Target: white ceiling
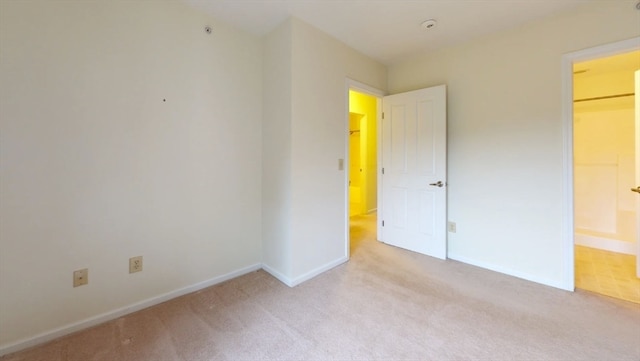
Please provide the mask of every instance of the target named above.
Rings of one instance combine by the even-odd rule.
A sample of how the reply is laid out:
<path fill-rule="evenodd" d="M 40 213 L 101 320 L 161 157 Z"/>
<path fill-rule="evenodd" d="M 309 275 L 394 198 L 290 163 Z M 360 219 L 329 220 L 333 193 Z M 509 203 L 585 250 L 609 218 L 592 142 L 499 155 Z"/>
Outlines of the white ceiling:
<path fill-rule="evenodd" d="M 207 11 L 217 19 L 259 36 L 265 35 L 290 16 L 294 16 L 320 29 L 365 54 L 387 65 L 415 55 L 469 40 L 483 35 L 518 26 L 527 22 L 570 9 L 590 0 L 182 0 L 195 7 Z M 434 29 L 426 31 L 419 25 L 427 19 L 436 19 L 438 23 Z"/>

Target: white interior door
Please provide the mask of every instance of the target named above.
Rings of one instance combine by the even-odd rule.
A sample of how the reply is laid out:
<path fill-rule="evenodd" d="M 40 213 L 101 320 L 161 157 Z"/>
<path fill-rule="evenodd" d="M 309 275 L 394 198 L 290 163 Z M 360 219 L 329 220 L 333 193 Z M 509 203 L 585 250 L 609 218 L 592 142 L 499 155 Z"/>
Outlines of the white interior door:
<path fill-rule="evenodd" d="M 382 170 L 382 198 L 381 241 L 396 246 L 442 259 L 446 258 L 446 125 L 446 85 L 433 87 L 384 97 L 381 136 Z"/>

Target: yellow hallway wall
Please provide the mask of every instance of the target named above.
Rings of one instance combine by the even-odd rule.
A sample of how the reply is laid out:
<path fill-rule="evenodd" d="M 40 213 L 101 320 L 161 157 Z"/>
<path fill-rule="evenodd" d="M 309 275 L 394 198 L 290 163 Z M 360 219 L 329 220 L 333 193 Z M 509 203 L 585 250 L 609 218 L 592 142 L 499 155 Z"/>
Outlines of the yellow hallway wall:
<path fill-rule="evenodd" d="M 361 208 L 364 213 L 375 211 L 377 207 L 377 179 L 376 175 L 377 163 L 377 99 L 373 96 L 350 90 L 349 95 L 349 109 L 350 113 L 362 114 L 360 129 L 360 150 L 361 158 L 360 163 L 363 170 L 361 176 L 362 197 L 363 203 Z"/>

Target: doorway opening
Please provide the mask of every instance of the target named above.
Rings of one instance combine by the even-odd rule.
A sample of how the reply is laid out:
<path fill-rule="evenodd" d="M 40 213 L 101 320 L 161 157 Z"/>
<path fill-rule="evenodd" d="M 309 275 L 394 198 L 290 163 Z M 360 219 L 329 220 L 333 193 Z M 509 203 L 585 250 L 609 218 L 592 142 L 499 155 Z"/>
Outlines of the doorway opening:
<path fill-rule="evenodd" d="M 575 275 L 576 287 L 617 298 L 640 303 L 640 280 L 635 276 L 637 226 L 636 195 L 629 190 L 635 187 L 635 171 L 636 165 L 635 146 L 634 75 L 640 68 L 640 50 L 574 63 L 573 68 L 574 100 L 574 147 Z"/>
<path fill-rule="evenodd" d="M 447 244 L 446 197 L 446 84 L 387 96 L 354 86 L 348 80 L 347 95 L 350 110 L 345 115 L 346 158 L 349 165 L 345 174 L 345 183 L 346 235 L 346 250 L 348 255 L 355 249 L 351 243 L 352 221 L 355 217 L 375 216 L 375 220 L 369 223 L 370 237 L 390 245 L 446 260 Z M 370 96 L 366 107 L 372 110 L 375 103 L 375 116 L 369 116 L 370 111 L 364 111 L 356 101 L 358 94 Z M 350 154 L 358 158 L 351 160 Z"/>
<path fill-rule="evenodd" d="M 345 157 L 346 161 L 345 176 L 345 252 L 348 258 L 358 247 L 358 242 L 364 239 L 379 240 L 381 231 L 377 216 L 378 206 L 381 202 L 379 182 L 380 176 L 380 133 L 383 91 L 351 79 L 347 79 L 345 96 L 347 105 L 345 116 Z M 358 159 L 351 162 L 352 155 Z"/>
<path fill-rule="evenodd" d="M 376 235 L 378 195 L 378 131 L 379 97 L 350 87 L 348 96 L 349 104 L 348 131 L 348 153 L 347 186 L 349 229 L 350 240 L 361 240 L 363 234 Z M 350 242 L 350 254 L 357 249 L 357 242 Z"/>
<path fill-rule="evenodd" d="M 640 248 L 638 241 L 640 195 L 630 190 L 638 185 L 640 172 L 637 135 L 636 102 L 634 95 L 640 85 L 635 82 L 636 72 L 640 71 L 640 50 L 631 49 L 610 54 L 596 53 L 585 59 L 576 59 L 571 63 L 573 92 L 572 121 L 573 225 L 574 277 L 575 287 L 640 304 L 640 280 L 637 276 L 638 255 Z"/>
<path fill-rule="evenodd" d="M 350 89 L 349 96 L 349 210 L 350 216 L 374 213 L 377 208 L 377 103 L 376 97 Z"/>

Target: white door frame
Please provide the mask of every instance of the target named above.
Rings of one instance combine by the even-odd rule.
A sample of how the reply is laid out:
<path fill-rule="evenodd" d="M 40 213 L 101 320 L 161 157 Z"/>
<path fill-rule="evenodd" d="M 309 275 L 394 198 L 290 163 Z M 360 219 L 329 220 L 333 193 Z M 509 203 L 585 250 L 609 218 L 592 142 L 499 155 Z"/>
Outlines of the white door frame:
<path fill-rule="evenodd" d="M 562 110 L 564 141 L 563 146 L 563 174 L 563 212 L 562 233 L 564 243 L 563 282 L 563 288 L 569 291 L 575 291 L 574 268 L 574 199 L 573 128 L 573 63 L 609 56 L 640 49 L 640 36 L 630 39 L 586 49 L 566 54 L 562 58 Z"/>
<path fill-rule="evenodd" d="M 350 167 L 349 160 L 350 160 L 349 147 L 349 91 L 352 90 L 375 97 L 377 100 L 377 108 L 376 112 L 377 120 L 376 138 L 377 154 L 377 164 L 381 165 L 380 136 L 382 106 L 382 98 L 387 94 L 383 91 L 352 79 L 347 78 L 345 95 L 346 99 L 345 124 L 344 134 L 345 138 L 345 152 L 343 164 L 345 191 L 344 195 L 345 199 L 345 253 L 350 259 L 350 234 L 349 199 L 349 171 Z M 377 192 L 377 204 L 378 212 L 381 212 L 381 189 L 380 184 L 378 181 Z M 381 176 L 380 166 L 378 166 L 376 172 L 379 181 Z M 377 238 L 380 239 L 380 226 L 377 224 Z"/>

